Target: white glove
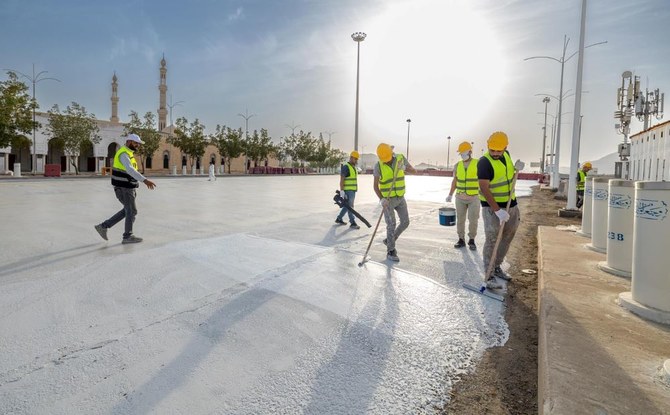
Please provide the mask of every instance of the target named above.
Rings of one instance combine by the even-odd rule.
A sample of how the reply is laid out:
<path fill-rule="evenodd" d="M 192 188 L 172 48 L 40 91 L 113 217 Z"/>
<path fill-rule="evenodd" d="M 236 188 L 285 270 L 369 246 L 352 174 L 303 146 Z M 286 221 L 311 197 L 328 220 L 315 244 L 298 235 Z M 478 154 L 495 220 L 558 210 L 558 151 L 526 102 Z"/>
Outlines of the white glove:
<path fill-rule="evenodd" d="M 341 198 L 343 199 L 347 199 L 347 196 L 344 190 L 340 190 L 339 193 Z"/>
<path fill-rule="evenodd" d="M 448 195 L 445 200 L 447 203 L 451 203 L 453 198 L 453 196 L 452 195 Z"/>
<path fill-rule="evenodd" d="M 520 171 L 524 169 L 525 165 L 525 163 L 519 159 L 515 162 L 514 166 L 516 171 Z"/>
<path fill-rule="evenodd" d="M 379 205 L 382 206 L 384 208 L 386 208 L 387 207 L 389 202 L 388 199 L 384 198 L 382 198 L 381 200 L 380 198 Z"/>
<path fill-rule="evenodd" d="M 499 218 L 500 222 L 501 225 L 506 222 L 510 219 L 510 216 L 508 212 L 502 209 L 498 209 L 500 210 L 494 212 L 497 217 Z"/>

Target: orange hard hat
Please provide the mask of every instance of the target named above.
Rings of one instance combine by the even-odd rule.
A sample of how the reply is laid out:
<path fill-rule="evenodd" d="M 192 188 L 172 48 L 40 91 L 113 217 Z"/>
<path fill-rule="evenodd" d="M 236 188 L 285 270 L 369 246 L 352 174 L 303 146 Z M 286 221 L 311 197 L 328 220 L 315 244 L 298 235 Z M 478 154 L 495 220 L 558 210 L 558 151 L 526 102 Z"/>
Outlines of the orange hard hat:
<path fill-rule="evenodd" d="M 377 150 L 377 154 L 381 162 L 387 162 L 391 160 L 393 156 L 393 151 L 391 146 L 385 143 L 382 143 L 378 145 Z"/>
<path fill-rule="evenodd" d="M 505 150 L 509 143 L 508 137 L 505 133 L 500 131 L 496 131 L 490 136 L 487 142 L 488 148 L 495 151 L 501 151 Z"/>

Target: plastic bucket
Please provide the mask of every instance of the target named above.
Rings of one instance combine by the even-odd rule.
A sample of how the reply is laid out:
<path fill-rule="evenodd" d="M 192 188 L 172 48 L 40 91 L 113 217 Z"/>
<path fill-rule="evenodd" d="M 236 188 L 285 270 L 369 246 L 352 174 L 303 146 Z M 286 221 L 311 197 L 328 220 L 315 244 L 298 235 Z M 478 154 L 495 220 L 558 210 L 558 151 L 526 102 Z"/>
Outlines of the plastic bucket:
<path fill-rule="evenodd" d="M 456 212 L 455 208 L 449 207 L 444 207 L 439 209 L 439 221 L 440 225 L 445 226 L 454 226 L 456 222 Z"/>

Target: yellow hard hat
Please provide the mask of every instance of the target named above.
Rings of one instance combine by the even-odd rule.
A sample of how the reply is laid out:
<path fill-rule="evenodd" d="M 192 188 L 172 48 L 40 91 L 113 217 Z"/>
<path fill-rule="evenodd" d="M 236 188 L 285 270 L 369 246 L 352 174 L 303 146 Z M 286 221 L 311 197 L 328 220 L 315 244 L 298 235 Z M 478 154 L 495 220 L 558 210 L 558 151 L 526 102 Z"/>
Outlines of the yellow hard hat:
<path fill-rule="evenodd" d="M 458 153 L 463 153 L 472 150 L 472 146 L 469 142 L 465 141 L 461 143 L 460 143 L 457 150 Z"/>
<path fill-rule="evenodd" d="M 592 167 L 592 166 L 591 162 L 588 162 L 588 161 L 584 163 L 583 166 L 584 168 L 588 168 L 591 169 Z"/>
<path fill-rule="evenodd" d="M 377 154 L 381 162 L 387 162 L 391 160 L 393 155 L 393 151 L 390 145 L 389 145 L 385 143 L 382 143 L 378 145 L 377 150 Z"/>
<path fill-rule="evenodd" d="M 352 157 L 356 159 L 359 159 L 360 156 L 358 151 L 355 150 L 350 153 L 350 157 Z"/>
<path fill-rule="evenodd" d="M 496 131 L 490 136 L 487 142 L 488 148 L 495 151 L 503 151 L 508 146 L 509 142 L 508 137 L 505 133 L 500 131 Z"/>

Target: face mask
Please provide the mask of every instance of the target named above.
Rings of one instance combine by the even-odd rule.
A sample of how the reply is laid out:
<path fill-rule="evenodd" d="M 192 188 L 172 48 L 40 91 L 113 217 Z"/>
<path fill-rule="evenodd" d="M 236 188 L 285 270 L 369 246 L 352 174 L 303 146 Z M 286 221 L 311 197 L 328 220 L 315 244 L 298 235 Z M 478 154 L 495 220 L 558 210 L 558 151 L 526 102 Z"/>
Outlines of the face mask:
<path fill-rule="evenodd" d="M 461 153 L 460 155 L 463 160 L 468 160 L 470 157 L 469 152 L 465 152 L 467 153 Z"/>

